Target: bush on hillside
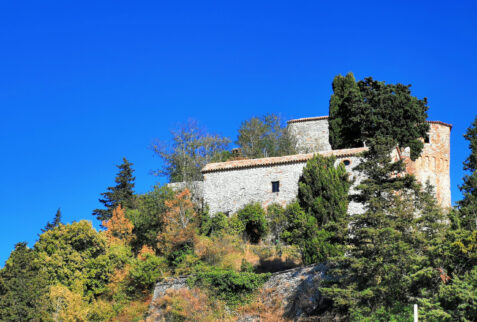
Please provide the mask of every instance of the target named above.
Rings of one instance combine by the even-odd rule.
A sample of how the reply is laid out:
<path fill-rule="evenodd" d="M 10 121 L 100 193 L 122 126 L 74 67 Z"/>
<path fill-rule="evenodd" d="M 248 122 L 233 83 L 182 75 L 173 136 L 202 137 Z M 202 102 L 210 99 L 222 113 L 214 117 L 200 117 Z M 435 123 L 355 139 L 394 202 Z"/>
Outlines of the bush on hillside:
<path fill-rule="evenodd" d="M 257 243 L 267 234 L 268 230 L 268 225 L 265 216 L 265 211 L 259 203 L 252 203 L 245 206 L 237 212 L 237 217 L 240 223 L 241 229 L 244 235 L 245 239 L 250 241 L 252 243 Z"/>

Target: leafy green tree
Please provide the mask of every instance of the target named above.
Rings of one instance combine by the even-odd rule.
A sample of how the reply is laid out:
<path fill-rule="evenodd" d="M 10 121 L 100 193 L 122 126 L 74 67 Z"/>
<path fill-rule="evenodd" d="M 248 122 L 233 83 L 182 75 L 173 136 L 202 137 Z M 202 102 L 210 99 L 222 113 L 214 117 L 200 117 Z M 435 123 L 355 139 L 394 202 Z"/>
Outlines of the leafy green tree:
<path fill-rule="evenodd" d="M 162 257 L 159 257 L 153 254 L 145 254 L 142 258 L 134 259 L 132 267 L 129 273 L 130 282 L 128 287 L 130 293 L 135 294 L 150 292 L 155 283 L 163 277 L 168 268 L 168 264 L 166 259 Z"/>
<path fill-rule="evenodd" d="M 182 124 L 176 129 L 171 132 L 173 142 L 169 143 L 158 140 L 153 144 L 152 149 L 161 159 L 163 163 L 163 167 L 155 172 L 156 175 L 166 176 L 170 182 L 183 182 L 200 181 L 203 179 L 201 169 L 208 163 L 215 161 L 221 161 L 225 156 L 224 152 L 228 147 L 230 141 L 228 138 L 217 135 L 213 135 L 208 133 L 193 120 L 189 120 L 186 124 Z"/>
<path fill-rule="evenodd" d="M 268 230 L 268 225 L 265 216 L 265 212 L 260 203 L 252 203 L 246 205 L 241 209 L 237 213 L 237 217 L 241 224 L 242 228 L 245 238 L 253 243 L 257 243 L 267 234 Z"/>
<path fill-rule="evenodd" d="M 359 191 L 353 198 L 364 203 L 366 209 L 364 213 L 352 215 L 350 222 L 346 254 L 331 260 L 329 273 L 332 278 L 329 284 L 321 289 L 324 295 L 332 299 L 334 309 L 348 318 L 370 316 L 379 310 L 388 310 L 399 305 L 409 304 L 411 300 L 420 297 L 419 290 L 423 288 L 434 289 L 432 282 L 439 278 L 438 269 L 430 259 L 430 250 L 443 228 L 434 226 L 435 222 L 442 224 L 443 218 L 438 214 L 433 212 L 433 207 L 424 207 L 429 202 L 420 198 L 422 189 L 413 176 L 405 174 L 403 161 L 391 162 L 390 151 L 394 145 L 394 140 L 387 138 L 369 139 L 369 151 L 365 152 L 363 162 L 355 168 L 366 177 L 358 187 Z"/>
<path fill-rule="evenodd" d="M 117 206 L 121 205 L 125 208 L 134 208 L 134 203 L 135 199 L 134 194 L 135 178 L 133 175 L 134 170 L 132 168 L 133 163 L 131 163 L 125 158 L 123 158 L 123 163 L 117 166 L 119 171 L 115 179 L 116 185 L 112 187 L 107 187 L 107 192 L 101 193 L 103 198 L 98 200 L 107 208 L 105 209 L 94 209 L 93 214 L 100 221 L 108 220 L 112 217 L 112 212 Z"/>
<path fill-rule="evenodd" d="M 464 198 L 458 202 L 459 227 L 469 230 L 473 230 L 477 229 L 477 154 L 477 117 L 475 117 L 474 121 L 465 133 L 464 138 L 468 141 L 471 152 L 469 156 L 464 163 L 464 169 L 470 173 L 464 176 L 463 184 L 460 188 Z"/>
<path fill-rule="evenodd" d="M 277 114 L 268 114 L 261 117 L 253 117 L 249 120 L 243 121 L 238 131 L 237 145 L 241 148 L 242 155 L 247 158 L 252 158 L 271 157 L 295 154 L 295 142 L 292 135 L 288 131 L 286 126 L 282 119 Z"/>
<path fill-rule="evenodd" d="M 428 107 L 426 98 L 421 100 L 411 95 L 410 85 L 396 84 L 388 84 L 384 82 L 376 81 L 369 77 L 354 84 L 354 76 L 350 73 L 346 77 L 336 76 L 333 82 L 334 93 L 330 100 L 330 142 L 333 148 L 349 148 L 354 147 L 373 138 L 384 137 L 394 138 L 396 144 L 402 147 L 411 147 L 411 160 L 417 159 L 422 151 L 423 145 L 422 138 L 426 137 L 430 127 L 426 121 Z"/>
<path fill-rule="evenodd" d="M 107 253 L 107 246 L 106 239 L 104 235 L 95 231 L 90 222 L 84 220 L 66 225 L 61 224 L 53 229 L 42 234 L 34 247 L 49 276 L 52 283 L 59 283 L 71 289 L 78 280 L 84 285 L 84 295 L 96 295 L 104 292 L 109 279 L 114 270 L 111 264 L 110 259 Z"/>
<path fill-rule="evenodd" d="M 47 318 L 47 310 L 48 306 L 46 300 L 48 292 L 48 276 L 43 269 L 40 261 L 35 251 L 27 247 L 26 242 L 16 244 L 5 265 L 0 271 L 0 320 L 5 321 L 40 321 Z"/>
<path fill-rule="evenodd" d="M 151 247 L 157 254 L 157 237 L 159 233 L 163 231 L 164 223 L 164 217 L 168 209 L 165 202 L 174 198 L 174 191 L 165 185 L 163 186 L 156 185 L 151 192 L 137 196 L 136 205 L 136 209 L 126 211 L 127 216 L 132 222 L 134 226 L 133 231 L 133 235 L 134 237 L 131 243 L 134 252 L 136 253 L 145 245 Z"/>
<path fill-rule="evenodd" d="M 59 207 L 52 222 L 53 223 L 47 222 L 47 223 L 43 229 L 41 229 L 42 233 L 43 233 L 52 229 L 58 226 L 61 222 L 61 211 Z"/>
<path fill-rule="evenodd" d="M 221 236 L 227 232 L 229 227 L 228 217 L 223 213 L 220 212 L 211 217 L 207 214 L 201 218 L 205 219 L 200 226 L 200 230 L 201 234 L 208 236 Z"/>

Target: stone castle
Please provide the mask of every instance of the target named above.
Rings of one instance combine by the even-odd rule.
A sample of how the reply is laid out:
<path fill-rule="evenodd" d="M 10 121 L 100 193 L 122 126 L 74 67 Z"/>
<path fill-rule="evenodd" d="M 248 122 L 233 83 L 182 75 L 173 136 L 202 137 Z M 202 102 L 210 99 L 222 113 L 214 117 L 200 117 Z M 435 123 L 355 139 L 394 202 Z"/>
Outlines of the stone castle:
<path fill-rule="evenodd" d="M 307 162 L 316 153 L 327 156 L 334 155 L 337 159 L 337 163 L 342 162 L 354 180 L 352 191 L 362 178 L 353 169 L 360 161 L 358 154 L 365 151 L 366 147 L 337 150 L 332 150 L 329 141 L 328 116 L 295 119 L 288 121 L 288 128 L 296 141 L 298 154 L 288 156 L 241 160 L 207 164 L 202 170 L 204 181 L 193 183 L 198 194 L 209 208 L 209 213 L 213 215 L 218 212 L 232 214 L 250 202 L 260 202 L 264 208 L 273 203 L 278 203 L 284 206 L 296 198 L 298 191 L 298 181 Z M 428 121 L 430 125 L 428 137 L 424 143 L 424 148 L 419 159 L 411 162 L 409 148 L 402 150 L 397 147 L 393 153 L 393 159 L 403 159 L 406 165 L 406 171 L 415 176 L 423 185 L 428 179 L 435 188 L 436 198 L 442 207 L 451 207 L 449 163 L 450 157 L 450 133 L 452 125 L 437 121 Z M 348 209 L 349 213 L 363 212 L 363 205 L 351 202 Z"/>

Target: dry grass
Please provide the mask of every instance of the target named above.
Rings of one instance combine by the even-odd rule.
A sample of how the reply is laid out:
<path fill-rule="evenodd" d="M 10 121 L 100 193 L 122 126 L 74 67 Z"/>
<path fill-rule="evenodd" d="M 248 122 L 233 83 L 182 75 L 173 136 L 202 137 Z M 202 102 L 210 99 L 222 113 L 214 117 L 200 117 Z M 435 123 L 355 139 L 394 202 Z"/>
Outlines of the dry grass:
<path fill-rule="evenodd" d="M 257 295 L 256 300 L 251 303 L 241 307 L 237 310 L 240 316 L 247 316 L 258 317 L 262 321 L 273 322 L 284 321 L 288 321 L 290 320 L 284 317 L 284 310 L 282 306 L 282 298 L 272 293 L 275 291 L 272 289 L 268 289 L 266 290 L 261 290 L 259 294 Z"/>

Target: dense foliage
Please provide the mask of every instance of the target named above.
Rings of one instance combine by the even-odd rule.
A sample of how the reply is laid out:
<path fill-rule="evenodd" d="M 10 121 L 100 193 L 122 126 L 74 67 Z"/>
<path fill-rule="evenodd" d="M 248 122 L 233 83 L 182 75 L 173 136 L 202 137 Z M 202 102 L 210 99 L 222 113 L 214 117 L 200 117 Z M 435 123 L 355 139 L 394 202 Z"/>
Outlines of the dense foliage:
<path fill-rule="evenodd" d="M 338 74 L 333 81 L 333 94 L 330 100 L 329 115 L 330 141 L 333 149 L 356 147 L 371 139 L 381 137 L 392 137 L 400 147 L 411 147 L 411 160 L 417 159 L 421 152 L 423 147 L 422 139 L 426 137 L 430 126 L 426 122 L 428 106 L 425 98 L 421 100 L 411 95 L 410 85 L 396 84 L 387 84 L 369 77 L 356 83 L 353 75 L 350 73 L 344 77 Z"/>
<path fill-rule="evenodd" d="M 251 293 L 259 288 L 268 278 L 271 274 L 256 274 L 252 272 L 237 272 L 233 270 L 227 269 L 212 268 L 205 270 L 196 272 L 188 281 L 189 286 L 199 286 L 210 290 L 216 296 L 220 299 L 227 301 L 230 304 L 238 304 L 250 299 Z"/>
<path fill-rule="evenodd" d="M 268 231 L 268 225 L 265 216 L 265 212 L 260 203 L 253 203 L 245 206 L 237 212 L 237 217 L 240 226 L 239 230 L 243 232 L 245 239 L 246 239 L 253 243 L 258 243 L 265 235 Z"/>

